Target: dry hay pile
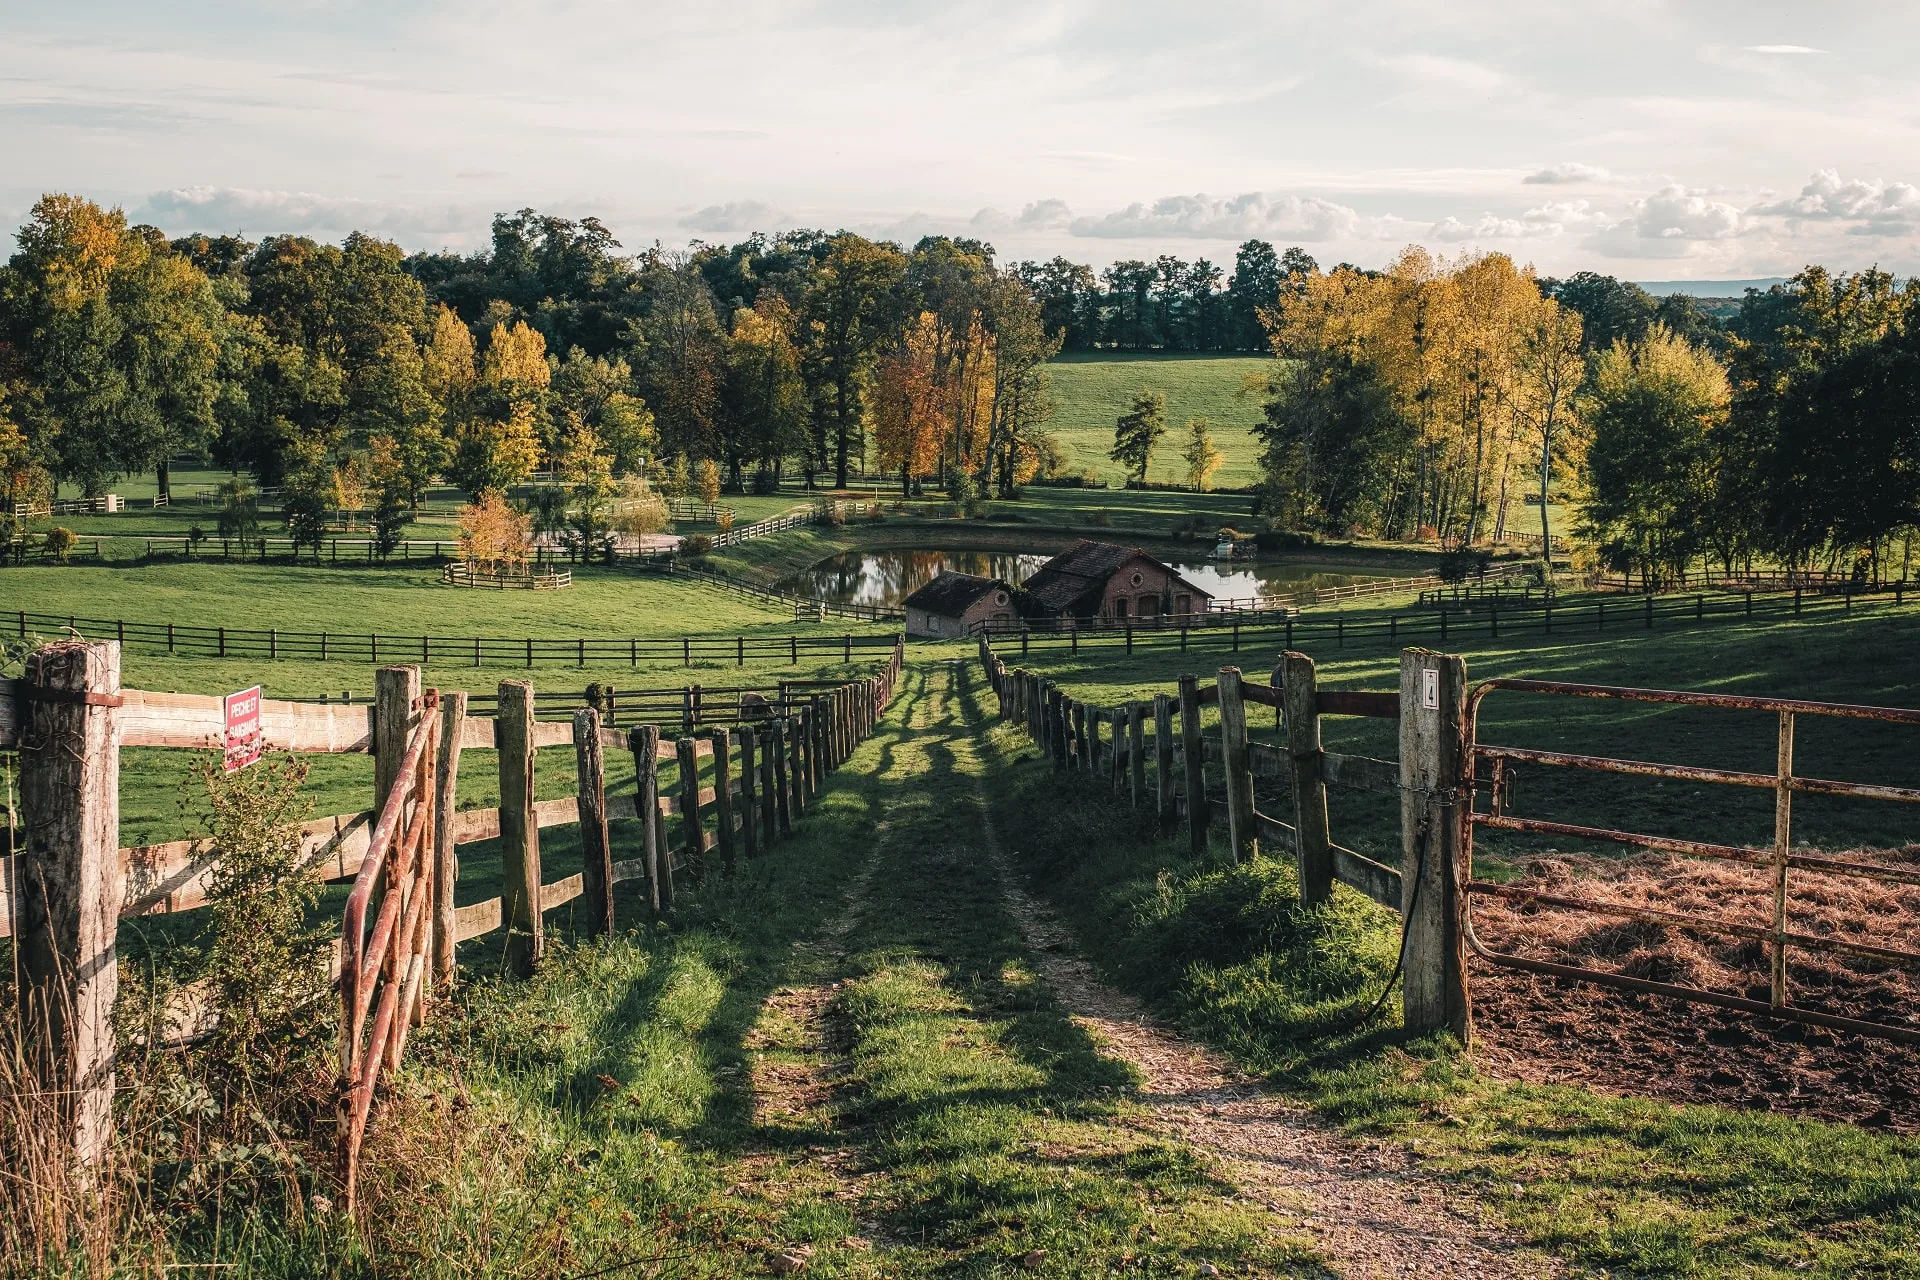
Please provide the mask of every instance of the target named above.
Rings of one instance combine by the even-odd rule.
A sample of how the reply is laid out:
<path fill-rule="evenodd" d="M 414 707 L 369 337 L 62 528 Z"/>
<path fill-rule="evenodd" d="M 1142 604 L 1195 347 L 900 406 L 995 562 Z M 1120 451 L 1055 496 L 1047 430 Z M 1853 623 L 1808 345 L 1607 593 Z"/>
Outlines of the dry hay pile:
<path fill-rule="evenodd" d="M 1537 975 L 1471 959 L 1477 1023 L 1490 1067 L 1522 1079 L 1579 1081 L 1620 1091 L 1849 1120 L 1920 1133 L 1920 1046 L 1721 1010 L 1711 1006 Z M 1475 897 L 1472 908 L 1478 938 L 1492 950 L 1768 1001 L 1771 948 L 1763 942 L 1495 897 Z M 1530 860 L 1516 886 L 1559 896 L 1642 907 L 1763 928 L 1771 926 L 1773 872 L 1769 867 L 1661 854 L 1621 858 L 1559 856 Z M 1788 932 L 1920 951 L 1920 886 L 1795 869 L 1789 872 Z M 1920 972 L 1873 959 L 1788 948 L 1788 1000 L 1798 1007 L 1920 1030 Z M 1920 845 L 1893 851 L 1851 851 L 1840 858 L 1920 870 Z"/>

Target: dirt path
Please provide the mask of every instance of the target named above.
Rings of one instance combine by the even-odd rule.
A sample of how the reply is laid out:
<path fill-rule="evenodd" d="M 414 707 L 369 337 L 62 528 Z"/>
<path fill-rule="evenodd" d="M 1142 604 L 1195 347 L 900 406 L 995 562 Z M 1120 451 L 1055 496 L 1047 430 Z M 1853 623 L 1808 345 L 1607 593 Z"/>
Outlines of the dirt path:
<path fill-rule="evenodd" d="M 1558 1261 L 1523 1247 L 1471 1206 L 1459 1201 L 1395 1150 L 1354 1144 L 1331 1133 L 1301 1109 L 1265 1091 L 1211 1050 L 1183 1041 L 1152 1021 L 1137 1001 L 1102 984 L 1077 952 L 1065 927 L 1018 886 L 993 823 L 986 795 L 978 794 L 987 851 L 1001 881 L 1008 904 L 1047 981 L 1079 1022 L 1112 1054 L 1131 1064 L 1145 1079 L 1144 1101 L 1162 1132 L 1219 1157 L 1245 1193 L 1296 1219 L 1315 1239 L 1337 1274 L 1350 1278 L 1471 1276 L 1479 1280 L 1531 1280 L 1568 1274 Z"/>

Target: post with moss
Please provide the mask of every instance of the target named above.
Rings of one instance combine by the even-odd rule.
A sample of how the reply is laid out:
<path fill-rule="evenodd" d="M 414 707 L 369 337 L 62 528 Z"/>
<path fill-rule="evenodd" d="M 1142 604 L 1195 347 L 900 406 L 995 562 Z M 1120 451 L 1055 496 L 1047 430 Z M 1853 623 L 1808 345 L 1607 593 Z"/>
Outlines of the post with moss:
<path fill-rule="evenodd" d="M 582 857 L 582 884 L 585 903 L 585 933 L 590 936 L 610 935 L 614 929 L 614 911 L 612 897 L 612 863 L 604 789 L 604 762 L 598 710 L 591 707 L 576 710 L 572 724 L 576 758 L 578 794 L 577 805 Z"/>
<path fill-rule="evenodd" d="M 772 744 L 770 754 L 775 769 L 779 834 L 783 838 L 790 835 L 794 810 L 792 799 L 791 763 L 786 740 L 789 721 L 784 717 L 774 722 L 772 728 Z"/>
<path fill-rule="evenodd" d="M 1204 750 L 1197 675 L 1188 674 L 1179 678 L 1179 695 L 1186 803 L 1192 854 L 1197 857 L 1205 854 L 1208 847 L 1209 806 L 1205 793 L 1204 770 Z"/>
<path fill-rule="evenodd" d="M 1236 862 L 1247 862 L 1257 856 L 1258 844 L 1241 672 L 1237 667 L 1220 668 L 1218 682 L 1224 785 L 1227 801 L 1230 843 Z"/>
<path fill-rule="evenodd" d="M 636 767 L 636 810 L 643 827 L 643 855 L 647 873 L 651 909 L 656 916 L 671 903 L 672 891 L 670 873 L 667 869 L 666 846 L 660 835 L 658 768 L 659 729 L 655 726 L 643 724 L 630 732 L 629 741 Z"/>
<path fill-rule="evenodd" d="M 19 735 L 21 830 L 26 840 L 17 860 L 14 890 L 20 1003 L 29 1069 L 57 1111 L 61 1145 L 82 1167 L 99 1162 L 111 1142 L 115 1070 L 114 1012 L 118 994 L 117 931 L 125 894 L 125 875 L 119 859 L 119 722 L 121 656 L 118 643 L 69 640 L 50 644 L 29 655 L 20 685 Z"/>
<path fill-rule="evenodd" d="M 717 727 L 710 731 L 714 764 L 715 816 L 717 845 L 723 868 L 731 874 L 736 864 L 736 851 L 732 788 L 732 745 L 730 731 L 723 727 Z"/>
<path fill-rule="evenodd" d="M 1302 901 L 1310 906 L 1330 900 L 1334 877 L 1328 815 L 1327 790 L 1322 774 L 1323 756 L 1320 721 L 1317 705 L 1317 676 L 1314 661 L 1302 652 L 1286 651 L 1273 674 L 1273 683 L 1281 688 L 1294 813 L 1296 859 Z"/>
<path fill-rule="evenodd" d="M 708 847 L 703 822 L 697 749 L 697 742 L 692 737 L 681 737 L 674 742 L 680 775 L 681 808 L 684 826 L 684 837 L 689 866 L 698 866 Z"/>
<path fill-rule="evenodd" d="M 433 973 L 435 981 L 447 985 L 453 979 L 457 941 L 455 903 L 458 869 L 457 849 L 454 838 L 458 776 L 468 699 L 467 691 L 451 691 L 442 695 L 441 708 L 442 722 L 435 772 L 436 790 L 433 833 L 434 883 Z"/>
<path fill-rule="evenodd" d="M 500 805 L 503 917 L 507 932 L 503 963 L 507 972 L 522 978 L 530 977 L 543 950 L 542 917 L 540 907 L 541 867 L 537 821 L 534 808 L 535 778 L 534 695 L 531 681 L 509 680 L 498 683 L 496 735 Z"/>
<path fill-rule="evenodd" d="M 757 730 L 752 724 L 742 725 L 740 736 L 741 828 L 744 856 L 750 860 L 759 855 L 759 810 L 757 800 Z"/>
<path fill-rule="evenodd" d="M 1128 739 L 1129 787 L 1130 804 L 1136 808 L 1140 807 L 1146 795 L 1146 758 L 1144 733 L 1145 715 L 1138 702 L 1129 705 Z"/>
<path fill-rule="evenodd" d="M 1463 658 L 1410 648 L 1402 652 L 1400 694 L 1400 747 L 1402 826 L 1402 918 L 1405 923 L 1404 1022 L 1410 1033 L 1449 1031 L 1465 1045 L 1471 1042 L 1472 1020 L 1465 959 L 1465 884 L 1470 877 L 1467 825 L 1471 792 L 1471 759 L 1466 716 L 1467 682 Z"/>
<path fill-rule="evenodd" d="M 1175 821 L 1175 793 L 1173 783 L 1173 743 L 1171 709 L 1172 701 L 1168 694 L 1158 693 L 1154 697 L 1154 736 L 1156 808 L 1160 829 L 1163 834 L 1173 829 Z"/>

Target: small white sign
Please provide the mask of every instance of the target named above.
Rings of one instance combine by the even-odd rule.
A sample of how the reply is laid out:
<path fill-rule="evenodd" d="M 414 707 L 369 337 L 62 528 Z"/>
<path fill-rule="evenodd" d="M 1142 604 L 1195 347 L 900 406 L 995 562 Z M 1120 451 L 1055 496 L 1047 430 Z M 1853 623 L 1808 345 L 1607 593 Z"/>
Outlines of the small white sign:
<path fill-rule="evenodd" d="M 1438 710 L 1440 704 L 1439 695 L 1438 673 L 1437 669 L 1428 668 L 1421 671 L 1421 686 L 1422 706 L 1426 709 Z"/>

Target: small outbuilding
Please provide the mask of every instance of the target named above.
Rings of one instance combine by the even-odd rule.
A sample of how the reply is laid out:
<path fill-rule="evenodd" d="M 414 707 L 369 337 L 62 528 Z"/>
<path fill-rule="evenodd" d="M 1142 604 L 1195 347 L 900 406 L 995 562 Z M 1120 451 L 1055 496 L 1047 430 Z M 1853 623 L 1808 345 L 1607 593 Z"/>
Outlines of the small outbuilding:
<path fill-rule="evenodd" d="M 1154 622 L 1161 618 L 1206 613 L 1213 597 L 1140 548 L 1082 539 L 1067 550 L 1049 560 L 1022 585 L 1036 607 L 1057 618 L 1072 617 L 1083 623 L 1101 620 L 1113 622 Z"/>
<path fill-rule="evenodd" d="M 954 572 L 943 572 L 905 599 L 906 631 L 909 636 L 927 638 L 948 638 L 967 635 L 976 624 L 1012 620 L 1016 617 L 1013 587 L 1001 580 Z"/>

